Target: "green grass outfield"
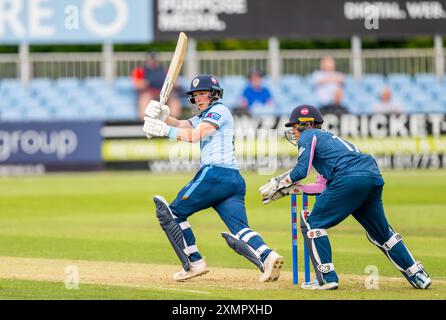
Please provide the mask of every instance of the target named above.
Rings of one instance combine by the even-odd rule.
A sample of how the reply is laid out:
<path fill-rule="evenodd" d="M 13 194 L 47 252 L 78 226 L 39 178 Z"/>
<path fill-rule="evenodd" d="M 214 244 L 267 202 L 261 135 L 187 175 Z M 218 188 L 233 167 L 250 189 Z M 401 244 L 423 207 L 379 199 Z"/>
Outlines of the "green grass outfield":
<path fill-rule="evenodd" d="M 189 218 L 200 250 L 206 258 L 211 273 L 184 283 L 173 282 L 170 278 L 180 265 L 155 217 L 152 196 L 160 193 L 170 202 L 179 190 L 194 174 L 151 174 L 147 172 L 114 172 L 69 174 L 50 174 L 39 177 L 0 178 L 0 299 L 323 299 L 446 299 L 446 171 L 400 171 L 385 173 L 384 205 L 389 222 L 402 236 L 417 260 L 421 260 L 433 279 L 433 284 L 428 291 L 414 290 L 379 250 L 368 242 L 362 229 L 354 219 L 350 218 L 329 231 L 336 270 L 340 276 L 340 289 L 332 292 L 308 292 L 291 285 L 291 233 L 289 199 L 283 199 L 265 206 L 256 190 L 270 178 L 246 172 L 247 192 L 246 204 L 250 226 L 261 234 L 268 244 L 279 251 L 285 258 L 283 274 L 278 282 L 266 284 L 257 282 L 259 272 L 253 265 L 229 249 L 220 234 L 227 229 L 214 211 L 208 209 Z M 76 265 L 79 271 L 79 289 L 67 290 L 64 285 L 67 275 L 64 268 L 68 265 Z M 377 266 L 379 273 L 379 290 L 367 290 L 364 284 L 368 276 L 364 269 L 370 265 Z M 302 256 L 299 264 L 302 271 Z"/>

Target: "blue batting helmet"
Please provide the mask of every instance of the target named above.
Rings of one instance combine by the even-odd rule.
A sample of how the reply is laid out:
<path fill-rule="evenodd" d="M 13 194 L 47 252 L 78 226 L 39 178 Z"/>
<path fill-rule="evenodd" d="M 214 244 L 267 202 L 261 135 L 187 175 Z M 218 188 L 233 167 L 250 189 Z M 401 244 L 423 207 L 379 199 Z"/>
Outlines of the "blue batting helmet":
<path fill-rule="evenodd" d="M 193 92 L 200 91 L 209 91 L 212 98 L 217 98 L 215 97 L 222 98 L 223 96 L 223 90 L 220 85 L 216 77 L 212 75 L 206 74 L 200 74 L 195 77 L 191 82 L 189 91 L 185 92 L 192 97 Z"/>

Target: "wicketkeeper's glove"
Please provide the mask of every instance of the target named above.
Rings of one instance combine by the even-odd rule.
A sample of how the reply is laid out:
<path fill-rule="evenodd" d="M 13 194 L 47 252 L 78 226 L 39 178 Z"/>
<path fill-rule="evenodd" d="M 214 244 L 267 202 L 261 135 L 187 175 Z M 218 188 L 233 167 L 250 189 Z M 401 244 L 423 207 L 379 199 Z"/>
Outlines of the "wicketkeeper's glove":
<path fill-rule="evenodd" d="M 259 192 L 260 192 L 264 200 L 271 199 L 278 191 L 283 189 L 292 185 L 292 181 L 289 175 L 291 171 L 291 170 L 279 176 L 277 176 L 269 180 L 269 182 L 263 186 L 259 188 Z M 271 200 L 267 202 L 265 203 L 267 203 L 271 201 Z"/>
<path fill-rule="evenodd" d="M 287 187 L 280 189 L 273 194 L 270 198 L 263 198 L 262 201 L 263 204 L 267 204 L 272 201 L 274 201 L 288 195 L 295 194 L 299 195 L 303 193 L 303 187 L 300 183 L 296 183 Z"/>

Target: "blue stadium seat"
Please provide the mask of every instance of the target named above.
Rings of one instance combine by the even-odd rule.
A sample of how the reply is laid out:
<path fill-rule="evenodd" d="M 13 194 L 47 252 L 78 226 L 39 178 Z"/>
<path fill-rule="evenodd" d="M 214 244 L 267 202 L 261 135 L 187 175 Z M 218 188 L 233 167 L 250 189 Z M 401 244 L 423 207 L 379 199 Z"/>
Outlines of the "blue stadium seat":
<path fill-rule="evenodd" d="M 24 119 L 24 111 L 20 109 L 16 108 L 6 108 L 2 110 L 0 110 L 0 120 L 3 121 L 23 121 Z"/>
<path fill-rule="evenodd" d="M 106 89 L 104 90 L 99 90 L 93 93 L 91 93 L 91 100 L 92 100 L 99 104 L 107 106 L 111 103 L 110 102 L 121 98 L 120 97 L 115 91 Z"/>
<path fill-rule="evenodd" d="M 239 106 L 240 103 L 241 93 L 230 93 L 230 91 L 225 91 L 223 95 L 223 97 L 222 101 L 227 107 L 231 109 Z"/>
<path fill-rule="evenodd" d="M 40 88 L 42 89 L 34 90 L 32 93 L 33 96 L 40 99 L 41 100 L 47 101 L 52 100 L 60 100 L 64 99 L 64 95 L 58 92 L 56 89 L 52 88 Z"/>
<path fill-rule="evenodd" d="M 291 95 L 298 98 L 298 97 L 303 96 L 308 96 L 313 95 L 313 92 L 310 86 L 307 85 L 302 83 L 302 84 L 295 86 L 297 87 L 292 88 Z"/>
<path fill-rule="evenodd" d="M 6 86 L 2 91 L 2 96 L 6 96 L 15 99 L 22 99 L 30 96 L 30 92 L 27 88 L 20 86 L 16 87 L 10 87 L 6 88 Z"/>
<path fill-rule="evenodd" d="M 367 99 L 375 98 L 376 94 L 366 90 L 366 89 L 361 86 L 362 87 L 351 88 L 351 87 L 344 91 L 344 98 L 347 100 L 351 100 L 355 101 Z"/>
<path fill-rule="evenodd" d="M 248 81 L 246 77 L 237 75 L 238 76 L 225 76 L 220 79 L 223 84 L 224 82 L 224 86 L 222 85 L 221 85 L 225 91 L 236 88 L 236 89 L 243 90 L 243 88 L 247 85 Z"/>
<path fill-rule="evenodd" d="M 407 86 L 413 84 L 413 80 L 410 75 L 406 74 L 389 74 L 387 78 L 388 78 L 388 82 L 391 87 L 393 88 L 400 89 L 405 86 Z"/>
<path fill-rule="evenodd" d="M 55 86 L 56 89 L 61 92 L 73 91 L 80 87 L 80 83 L 79 79 L 75 78 L 61 78 L 56 81 Z"/>
<path fill-rule="evenodd" d="M 412 100 L 420 97 L 424 97 L 429 96 L 429 93 L 425 90 L 419 88 L 418 86 L 411 84 L 412 85 L 408 85 L 402 88 L 401 89 L 399 93 L 405 99 Z"/>
<path fill-rule="evenodd" d="M 444 113 L 446 110 L 446 109 L 443 103 L 439 101 L 434 101 L 434 103 L 430 105 L 429 106 L 427 109 L 426 107 L 424 112 L 429 113 Z"/>
<path fill-rule="evenodd" d="M 351 74 L 347 74 L 344 79 L 345 79 L 344 85 L 347 87 L 350 86 L 354 86 L 361 85 L 362 82 L 361 81 L 354 78 Z"/>
<path fill-rule="evenodd" d="M 285 116 L 289 116 L 294 108 L 298 106 L 299 105 L 306 103 L 302 101 L 297 99 L 293 99 L 286 96 L 283 96 L 282 98 L 274 100 L 274 104 L 275 114 L 279 116 L 283 115 Z"/>
<path fill-rule="evenodd" d="M 287 96 L 286 94 L 281 87 L 276 85 L 277 86 L 273 86 L 269 87 L 269 90 L 273 98 L 274 99 L 283 96 Z"/>
<path fill-rule="evenodd" d="M 289 94 L 293 94 L 298 88 L 303 86 L 303 82 L 301 77 L 297 75 L 283 75 L 279 81 L 279 84 L 284 93 Z"/>
<path fill-rule="evenodd" d="M 117 93 L 124 94 L 128 93 L 129 92 L 134 93 L 135 91 L 132 81 L 129 77 L 120 77 L 115 80 L 113 84 L 114 89 Z"/>
<path fill-rule="evenodd" d="M 31 106 L 33 107 L 29 107 L 26 111 L 26 120 L 33 121 L 45 121 L 50 120 L 52 119 L 52 115 L 50 111 L 48 109 L 41 107 L 35 106 Z"/>
<path fill-rule="evenodd" d="M 439 82 L 435 75 L 433 74 L 420 73 L 415 75 L 414 78 L 415 83 L 421 88 L 423 89 L 427 89 L 433 85 Z"/>
<path fill-rule="evenodd" d="M 137 112 L 136 105 L 123 102 L 119 103 L 119 101 L 115 104 L 110 106 L 107 110 L 108 113 L 107 118 L 111 120 L 128 120 L 135 119 L 137 116 Z"/>
<path fill-rule="evenodd" d="M 53 109 L 53 116 L 58 120 L 73 120 L 71 119 L 81 120 L 84 113 L 84 110 L 77 105 L 66 105 L 64 106 L 58 106 Z"/>
<path fill-rule="evenodd" d="M 112 86 L 110 86 L 106 83 L 104 79 L 100 78 L 87 78 L 83 83 L 87 91 L 87 92 L 95 94 L 99 93 L 106 90 L 112 90 Z"/>
<path fill-rule="evenodd" d="M 368 92 L 368 91 L 362 83 L 363 82 L 352 82 L 350 83 L 345 85 L 344 88 L 344 94 L 356 94 L 362 92 Z"/>
<path fill-rule="evenodd" d="M 409 105 L 411 104 L 414 107 L 412 108 L 409 107 L 409 112 L 414 112 L 418 113 L 429 112 L 437 108 L 438 102 L 434 100 L 433 101 L 430 97 L 424 96 L 417 96 L 419 97 L 414 97 Z"/>
<path fill-rule="evenodd" d="M 9 90 L 13 89 L 22 88 L 22 84 L 21 84 L 20 80 L 16 79 L 5 79 L 1 81 L 0 85 L 0 89 L 4 89 Z"/>
<path fill-rule="evenodd" d="M 370 114 L 372 109 L 372 106 L 376 103 L 376 99 L 370 96 L 363 96 L 361 97 L 357 97 L 357 98 L 354 105 L 350 106 L 351 110 L 355 110 L 355 113 L 360 114 Z"/>
<path fill-rule="evenodd" d="M 38 79 L 33 79 L 29 84 L 29 89 L 33 91 L 34 93 L 39 91 L 42 90 L 51 90 L 54 85 L 55 84 L 53 80 L 46 78 L 40 78 Z"/>
<path fill-rule="evenodd" d="M 381 91 L 384 86 L 386 85 L 386 81 L 383 75 L 379 74 L 367 74 L 363 76 L 362 82 L 365 89 L 370 92 L 374 94 L 375 94 Z"/>
<path fill-rule="evenodd" d="M 441 112 L 446 113 L 446 96 L 440 99 L 436 100 L 438 104 L 438 108 L 441 109 Z"/>
<path fill-rule="evenodd" d="M 50 91 L 52 92 L 41 93 L 39 96 L 39 97 L 44 103 L 54 105 L 62 104 L 67 102 L 67 97 L 59 94 L 55 91 Z"/>
<path fill-rule="evenodd" d="M 430 94 L 431 97 L 438 100 L 446 96 L 446 88 L 442 88 L 441 86 L 432 86 L 427 89 L 426 88 L 426 93 Z"/>
<path fill-rule="evenodd" d="M 384 75 L 380 74 L 376 74 L 370 73 L 372 74 L 364 74 L 362 80 L 363 81 L 369 83 L 382 83 L 386 81 Z"/>

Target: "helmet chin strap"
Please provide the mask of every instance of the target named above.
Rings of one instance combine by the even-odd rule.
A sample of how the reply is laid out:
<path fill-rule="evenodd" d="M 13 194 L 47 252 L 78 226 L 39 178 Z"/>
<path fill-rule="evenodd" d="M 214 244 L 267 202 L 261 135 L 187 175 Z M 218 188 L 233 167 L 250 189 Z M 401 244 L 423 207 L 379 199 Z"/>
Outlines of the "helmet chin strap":
<path fill-rule="evenodd" d="M 192 113 L 195 115 L 199 115 L 200 114 L 204 111 L 209 108 L 210 105 L 214 102 L 219 100 L 219 97 L 212 95 L 212 92 L 209 92 L 208 96 L 209 100 L 209 104 L 208 105 L 205 109 L 201 110 L 200 110 L 198 105 L 196 104 L 195 97 L 191 96 L 189 99 L 189 101 L 191 104 Z"/>
<path fill-rule="evenodd" d="M 294 133 L 294 129 L 289 129 L 284 132 L 285 136 L 285 137 L 291 144 L 296 145 L 298 140 L 295 135 Z M 314 121 L 308 121 L 303 123 L 300 123 L 297 129 L 300 133 L 303 133 L 305 130 L 310 129 L 314 127 Z"/>
<path fill-rule="evenodd" d="M 191 104 L 191 108 L 192 114 L 196 116 L 200 114 L 201 112 L 199 108 L 196 104 Z"/>

